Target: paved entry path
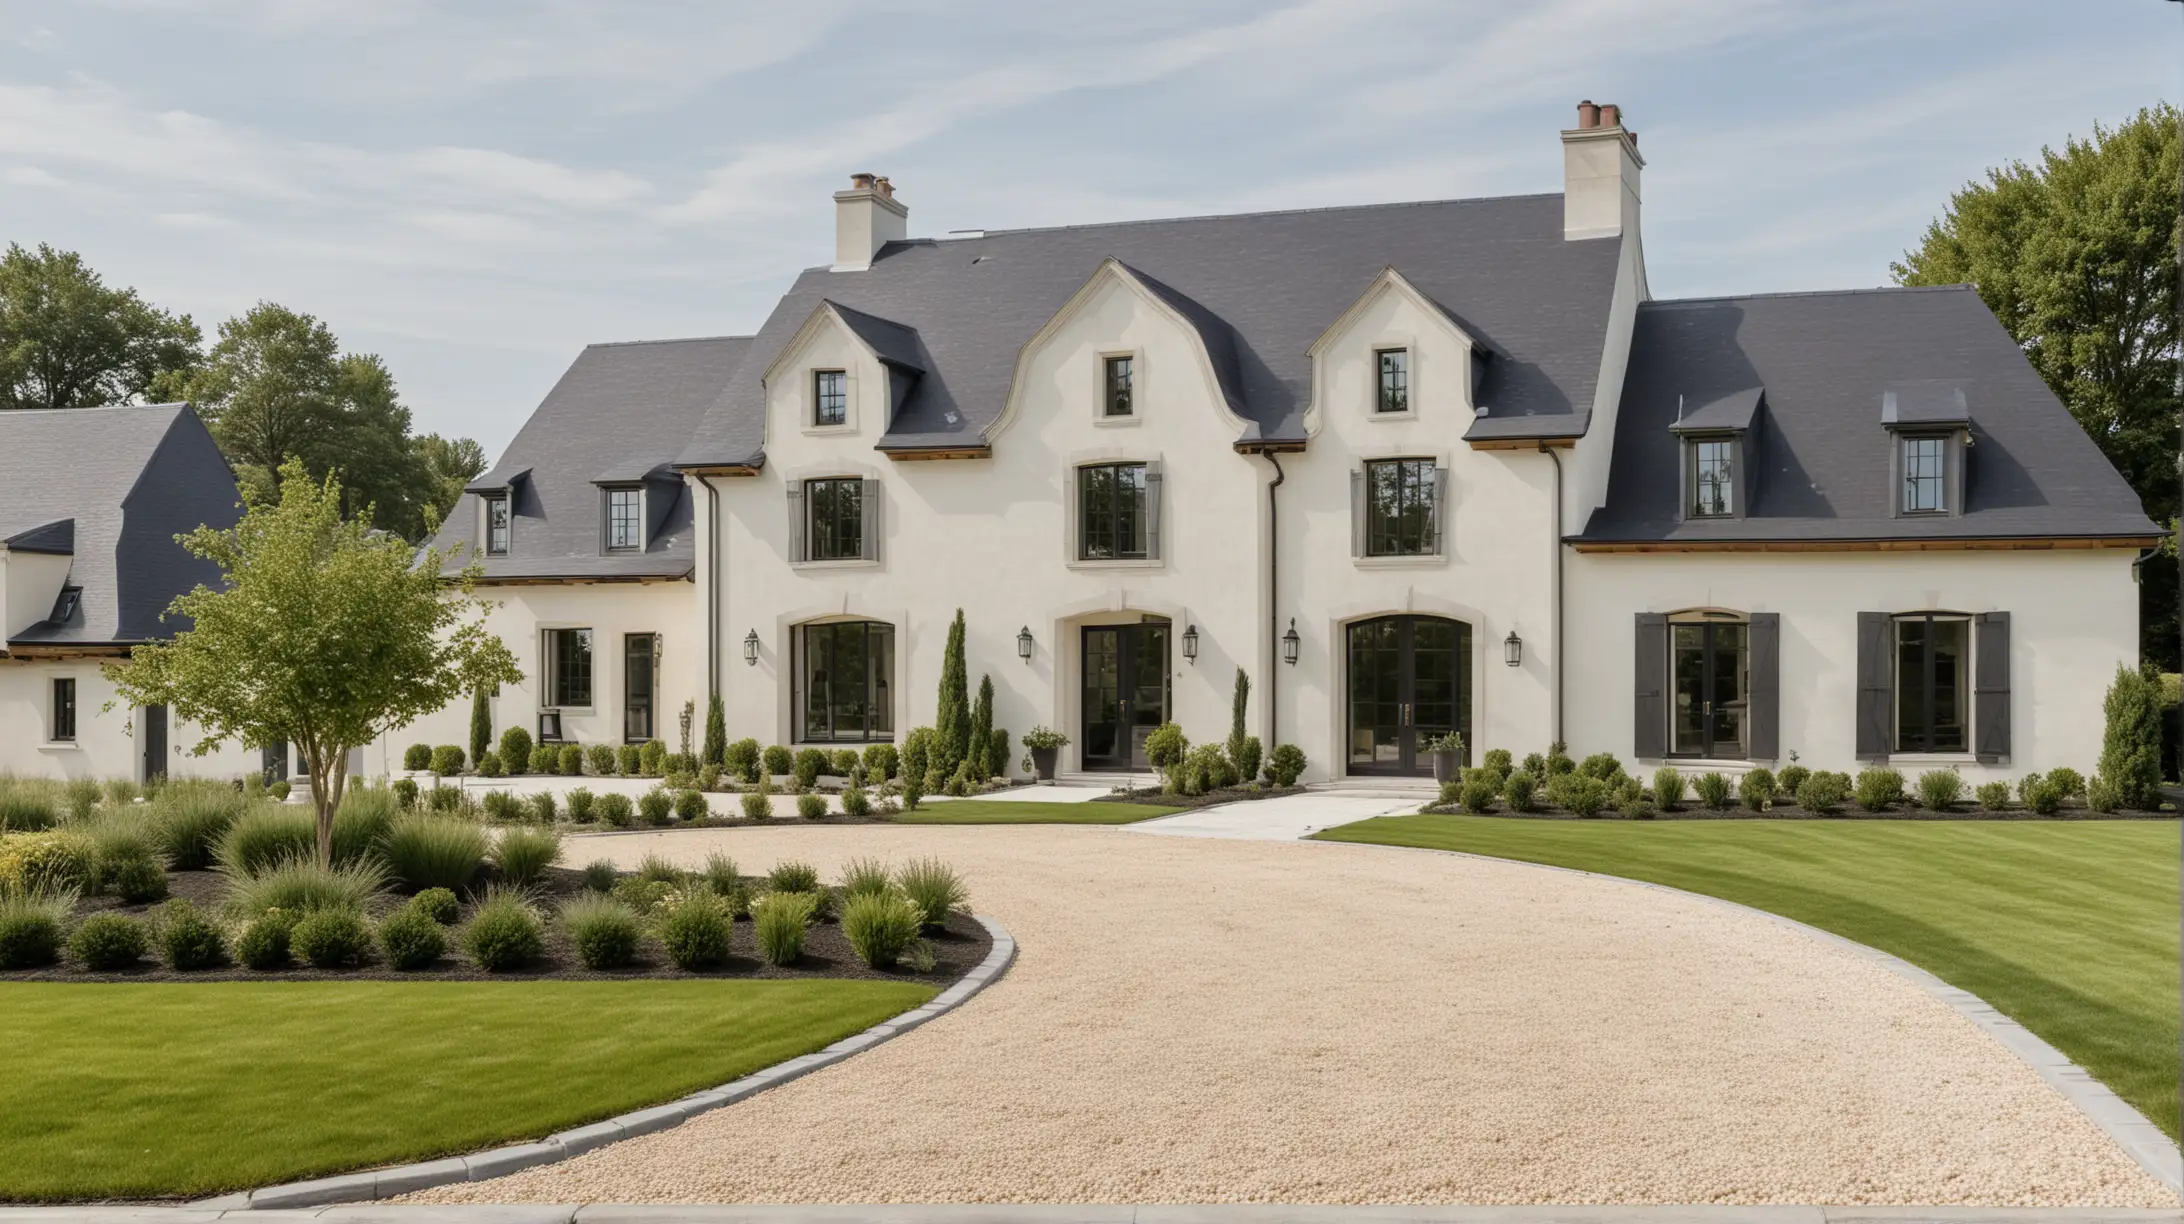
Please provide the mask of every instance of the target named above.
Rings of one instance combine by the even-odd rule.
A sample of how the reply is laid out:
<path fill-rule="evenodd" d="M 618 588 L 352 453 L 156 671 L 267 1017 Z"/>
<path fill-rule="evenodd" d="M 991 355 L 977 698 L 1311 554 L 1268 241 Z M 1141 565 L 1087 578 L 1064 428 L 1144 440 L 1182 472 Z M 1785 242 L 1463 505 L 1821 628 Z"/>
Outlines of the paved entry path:
<path fill-rule="evenodd" d="M 866 826 L 670 831 L 575 840 L 573 859 L 610 855 L 628 865 L 654 849 L 691 865 L 722 849 L 750 872 L 802 857 L 832 874 L 846 857 L 939 854 L 967 873 L 976 905 L 1015 933 L 1021 956 L 1007 976 L 949 1016 L 797 1081 L 680 1126 L 507 1178 L 429 1191 L 420 1201 L 825 1203 L 829 1202 L 1762 1203 L 2176 1206 L 2176 1201 L 2022 1061 L 1919 987 L 1807 933 L 1714 903 L 1613 880 L 1464 857 L 1333 844 L 1175 837 L 1084 827 Z"/>
<path fill-rule="evenodd" d="M 1181 812 L 1170 816 L 1117 827 L 1126 831 L 1191 837 L 1254 840 L 1296 840 L 1325 829 L 1381 815 L 1418 810 L 1421 799 L 1412 798 L 1316 792 L 1271 799 L 1237 803 Z"/>

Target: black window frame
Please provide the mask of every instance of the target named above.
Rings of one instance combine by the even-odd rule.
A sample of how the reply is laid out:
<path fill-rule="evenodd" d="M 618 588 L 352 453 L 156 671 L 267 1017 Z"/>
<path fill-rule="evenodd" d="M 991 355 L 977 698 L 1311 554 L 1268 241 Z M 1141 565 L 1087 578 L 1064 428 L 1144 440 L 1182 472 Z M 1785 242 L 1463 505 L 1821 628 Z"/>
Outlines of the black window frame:
<path fill-rule="evenodd" d="M 1948 479 L 1950 438 L 1946 434 L 1928 433 L 1905 433 L 1897 437 L 1899 478 L 1897 511 L 1904 516 L 1945 515 L 1950 512 Z M 1914 457 L 1924 459 L 1917 452 L 1927 446 L 1931 447 L 1932 470 L 1928 473 L 1923 462 L 1919 464 L 1920 474 L 1914 475 Z M 1933 505 L 1913 505 L 1914 495 L 1923 486 L 1930 486 Z"/>
<path fill-rule="evenodd" d="M 1135 416 L 1135 354 L 1111 354 L 1103 357 L 1102 413 L 1105 418 L 1127 418 Z"/>
<path fill-rule="evenodd" d="M 1738 440 L 1730 435 L 1689 438 L 1687 462 L 1690 477 L 1685 493 L 1687 518 L 1736 518 L 1737 493 L 1736 486 Z M 1701 495 L 1710 483 L 1721 491 L 1719 508 L 1710 508 Z M 1719 479 L 1709 481 L 1708 450 L 1718 450 Z"/>
<path fill-rule="evenodd" d="M 542 630 L 544 637 L 542 646 L 545 663 L 547 706 L 558 710 L 595 708 L 596 653 L 593 630 L 587 627 L 550 627 Z M 564 642 L 582 645 L 580 655 L 565 647 Z M 580 700 L 577 690 L 572 686 L 581 683 Z"/>
<path fill-rule="evenodd" d="M 1410 351 L 1407 346 L 1392 346 L 1374 349 L 1376 376 L 1375 414 L 1396 415 L 1411 412 L 1411 379 L 1409 359 Z"/>
<path fill-rule="evenodd" d="M 864 528 L 863 479 L 855 477 L 824 477 L 806 480 L 802 488 L 806 524 L 805 559 L 811 561 L 859 560 L 864 558 Z M 822 519 L 822 502 L 831 513 L 831 522 Z"/>
<path fill-rule="evenodd" d="M 1131 461 L 1083 465 L 1077 471 L 1079 533 L 1077 555 L 1080 561 L 1133 561 L 1150 559 L 1150 465 L 1144 461 Z M 1125 480 L 1125 473 L 1134 473 L 1134 485 Z M 1130 536 L 1128 547 L 1122 543 L 1125 535 Z M 1105 493 L 1103 504 L 1095 504 Z M 1108 474 L 1104 483 L 1099 477 Z"/>
<path fill-rule="evenodd" d="M 1372 557 L 1436 556 L 1439 550 L 1438 529 L 1438 474 L 1435 460 L 1411 457 L 1374 460 L 1364 463 L 1365 556 Z M 1394 471 L 1394 515 L 1383 515 L 1380 493 L 1381 473 Z"/>
<path fill-rule="evenodd" d="M 896 685 L 895 625 L 875 620 L 808 622 L 794 627 L 791 637 L 793 739 L 798 743 L 894 743 L 893 707 Z M 858 636 L 864 662 L 861 709 L 865 718 L 855 731 L 846 730 L 835 720 L 842 707 L 833 694 L 839 679 L 830 666 L 825 682 L 828 688 L 815 712 L 813 705 L 813 661 L 822 658 L 831 663 L 842 639 L 854 632 Z M 821 712 L 823 728 L 815 728 L 813 715 Z"/>
<path fill-rule="evenodd" d="M 52 678 L 49 697 L 50 743 L 74 743 L 77 738 L 77 683 L 75 677 L 57 676 Z"/>
<path fill-rule="evenodd" d="M 485 518 L 484 554 L 488 556 L 507 556 L 512 535 L 512 513 L 511 498 L 508 493 L 485 494 L 482 499 Z"/>
<path fill-rule="evenodd" d="M 660 642 L 658 634 L 646 632 L 623 634 L 624 691 L 623 702 L 623 743 L 642 744 L 656 737 L 660 674 Z M 645 670 L 646 680 L 641 696 L 635 678 L 639 663 Z"/>
<path fill-rule="evenodd" d="M 1889 642 L 1891 670 L 1890 713 L 1890 752 L 1907 755 L 1964 756 L 1974 753 L 1974 619 L 1970 614 L 1938 611 L 1898 614 L 1892 617 Z M 1952 683 L 1958 716 L 1953 744 L 1940 742 L 1935 715 L 1939 690 L 1935 625 L 1948 624 L 1957 627 L 1960 645 Z M 1918 681 L 1924 720 L 1914 735 L 1907 736 L 1903 700 L 1906 688 L 1903 661 L 1905 648 L 1904 627 L 1915 624 L 1924 626 Z"/>
<path fill-rule="evenodd" d="M 817 428 L 847 426 L 847 371 L 840 369 L 813 370 L 812 381 L 812 425 Z"/>

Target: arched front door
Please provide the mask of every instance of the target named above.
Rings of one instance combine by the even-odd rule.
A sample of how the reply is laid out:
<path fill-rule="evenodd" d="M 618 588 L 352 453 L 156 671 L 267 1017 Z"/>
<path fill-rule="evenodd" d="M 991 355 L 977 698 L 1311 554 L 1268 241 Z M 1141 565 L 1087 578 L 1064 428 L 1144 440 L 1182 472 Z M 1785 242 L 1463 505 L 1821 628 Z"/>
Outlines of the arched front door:
<path fill-rule="evenodd" d="M 1431 764 L 1421 750 L 1426 741 L 1455 729 L 1464 735 L 1467 764 L 1471 754 L 1472 725 L 1471 710 L 1472 628 L 1463 622 L 1428 616 L 1392 616 L 1352 624 L 1347 631 L 1347 772 L 1351 774 L 1408 775 L 1431 773 Z"/>

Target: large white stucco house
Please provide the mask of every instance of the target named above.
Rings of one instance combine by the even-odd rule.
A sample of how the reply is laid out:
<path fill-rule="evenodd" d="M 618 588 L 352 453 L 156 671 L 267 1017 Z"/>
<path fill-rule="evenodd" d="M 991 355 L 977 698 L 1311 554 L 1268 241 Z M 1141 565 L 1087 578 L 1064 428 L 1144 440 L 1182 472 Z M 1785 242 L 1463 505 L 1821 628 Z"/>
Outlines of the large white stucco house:
<path fill-rule="evenodd" d="M 1562 140 L 1562 193 L 909 238 L 906 207 L 886 179 L 862 174 L 835 196 L 837 250 L 791 286 L 755 336 L 590 347 L 450 519 L 440 543 L 478 548 L 498 626 L 526 664 L 526 684 L 497 698 L 496 720 L 588 742 L 675 737 L 675 713 L 719 693 L 730 739 L 832 747 L 890 740 L 934 719 L 947 626 L 964 609 L 971 673 L 994 679 L 997 726 L 1063 730 L 1065 774 L 1142 767 L 1144 734 L 1171 719 L 1196 740 L 1225 736 L 1236 669 L 1254 682 L 1249 732 L 1305 750 L 1311 780 L 1425 772 L 1424 737 L 1456 728 L 1474 749 L 1611 751 L 1630 763 L 1959 765 L 1970 778 L 2094 762 L 2105 684 L 2137 655 L 2136 558 L 2159 537 L 2135 498 L 1970 289 L 1898 289 L 1661 302 L 1650 295 L 1640 234 L 1642 156 L 1615 109 L 1584 105 Z M 397 738 L 462 743 L 467 706 Z"/>

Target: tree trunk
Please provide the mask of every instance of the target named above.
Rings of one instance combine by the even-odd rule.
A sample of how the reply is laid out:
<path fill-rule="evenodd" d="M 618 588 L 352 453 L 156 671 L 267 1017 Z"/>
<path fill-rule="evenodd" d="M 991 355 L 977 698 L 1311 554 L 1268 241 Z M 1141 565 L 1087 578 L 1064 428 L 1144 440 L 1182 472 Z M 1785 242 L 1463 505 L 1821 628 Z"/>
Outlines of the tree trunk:
<path fill-rule="evenodd" d="M 318 864 L 322 866 L 331 866 L 333 804 L 329 786 L 333 765 L 317 745 L 303 745 L 306 766 L 310 776 L 311 793 L 316 815 L 316 847 Z"/>

